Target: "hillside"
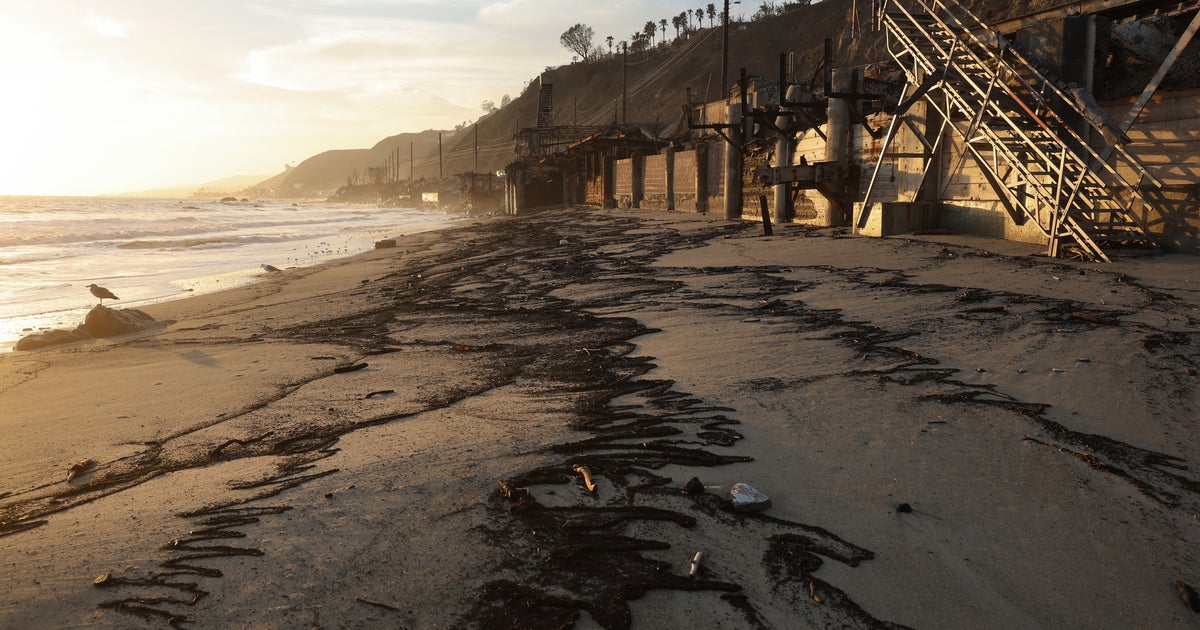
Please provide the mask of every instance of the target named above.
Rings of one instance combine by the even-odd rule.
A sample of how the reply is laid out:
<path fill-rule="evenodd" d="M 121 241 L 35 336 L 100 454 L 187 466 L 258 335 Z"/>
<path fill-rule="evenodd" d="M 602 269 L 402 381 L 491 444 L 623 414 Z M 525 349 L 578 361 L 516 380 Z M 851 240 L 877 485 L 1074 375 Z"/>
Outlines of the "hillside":
<path fill-rule="evenodd" d="M 850 66 L 886 60 L 879 35 L 870 31 L 869 3 L 858 2 L 860 27 L 855 29 L 849 15 L 854 0 L 826 0 L 776 17 L 730 24 L 729 84 L 736 84 L 741 67 L 751 74 L 772 78 L 778 77 L 780 54 L 790 54 L 795 58 L 794 82 L 808 82 L 820 68 L 826 37 L 835 40 L 835 65 Z M 717 100 L 721 93 L 722 27 L 696 29 L 688 36 L 628 56 L 624 80 L 627 87 L 628 121 L 647 124 L 662 133 L 683 126 L 682 109 L 689 87 L 699 100 Z M 414 142 L 414 177 L 436 178 L 439 172 L 437 130 L 391 136 L 369 149 L 331 150 L 312 157 L 293 168 L 253 187 L 250 193 L 286 196 L 316 196 L 329 194 L 369 168 L 383 165 L 393 147 L 400 147 L 400 178 L 408 178 L 409 142 Z M 475 126 L 443 133 L 443 174 L 448 177 L 462 172 L 499 170 L 514 159 L 514 134 L 519 128 L 535 126 L 539 77 L 532 77 L 525 90 L 507 106 L 478 120 Z M 542 77 L 554 85 L 554 124 L 600 125 L 620 118 L 623 61 L 620 54 L 605 54 L 597 61 L 548 68 Z M 987 20 L 996 20 L 1057 4 L 1054 0 L 1030 0 L 1021 3 L 972 0 L 965 3 Z"/>

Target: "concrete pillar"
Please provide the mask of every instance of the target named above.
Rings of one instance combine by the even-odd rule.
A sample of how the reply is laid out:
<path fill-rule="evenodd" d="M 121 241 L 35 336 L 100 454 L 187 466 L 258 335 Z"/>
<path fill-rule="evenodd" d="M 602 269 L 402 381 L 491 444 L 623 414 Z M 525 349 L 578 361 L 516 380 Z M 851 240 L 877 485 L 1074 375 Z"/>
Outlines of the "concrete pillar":
<path fill-rule="evenodd" d="M 785 183 L 774 186 L 774 215 L 777 223 L 785 223 L 794 220 L 794 208 L 791 198 L 791 186 Z M 790 166 L 793 162 L 794 143 L 788 138 L 780 137 L 777 142 L 774 166 Z M 801 91 L 798 85 L 791 85 L 788 89 L 784 100 L 791 102 L 797 100 L 801 97 Z M 789 115 L 779 115 L 776 120 L 776 126 L 780 129 L 789 129 L 793 118 Z"/>
<path fill-rule="evenodd" d="M 674 184 L 675 150 L 672 148 L 668 148 L 665 155 L 665 164 L 666 192 L 667 196 L 666 201 L 666 210 L 670 212 L 675 210 L 675 188 Z"/>
<path fill-rule="evenodd" d="M 844 99 L 830 97 L 828 101 L 827 116 L 827 140 L 825 148 L 825 161 L 832 162 L 848 163 L 850 154 L 851 118 L 849 106 Z M 832 85 L 834 92 L 852 92 L 854 87 L 854 71 L 847 69 L 834 69 L 832 73 Z M 846 224 L 846 219 L 843 204 L 831 202 L 825 225 L 832 226 Z"/>
<path fill-rule="evenodd" d="M 566 169 L 565 167 L 562 172 L 562 200 L 563 206 L 568 208 L 575 205 L 571 183 L 573 179 Z"/>
<path fill-rule="evenodd" d="M 525 181 L 524 172 L 518 171 L 516 175 L 515 196 L 513 214 L 519 214 L 521 210 L 525 207 Z"/>
<path fill-rule="evenodd" d="M 602 167 L 602 208 L 613 208 L 617 207 L 615 196 L 615 170 L 616 158 L 613 156 L 604 156 Z"/>
<path fill-rule="evenodd" d="M 632 155 L 632 166 L 631 185 L 632 193 L 631 208 L 640 208 L 640 204 L 644 197 L 645 191 L 645 155 L 639 152 Z"/>
<path fill-rule="evenodd" d="M 695 160 L 696 164 L 695 171 L 695 176 L 696 180 L 695 184 L 696 194 L 695 209 L 697 213 L 707 213 L 709 208 L 709 179 L 708 175 L 709 163 L 709 145 L 706 143 L 700 143 L 696 145 L 695 154 Z"/>
<path fill-rule="evenodd" d="M 732 104 L 727 107 L 727 120 L 730 125 L 728 133 L 732 142 L 725 142 L 724 203 L 725 218 L 729 220 L 740 219 L 742 215 L 743 195 L 742 179 L 743 157 L 739 147 L 744 143 L 744 134 L 741 108 L 740 104 Z"/>

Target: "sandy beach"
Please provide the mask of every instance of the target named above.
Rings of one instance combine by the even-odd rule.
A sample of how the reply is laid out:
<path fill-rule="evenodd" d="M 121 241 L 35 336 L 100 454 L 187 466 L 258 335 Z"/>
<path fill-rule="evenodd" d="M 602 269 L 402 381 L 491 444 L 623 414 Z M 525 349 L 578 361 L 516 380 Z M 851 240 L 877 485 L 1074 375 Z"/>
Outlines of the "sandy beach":
<path fill-rule="evenodd" d="M 969 627 L 1196 628 L 1200 618 L 1181 598 L 1177 582 L 1200 586 L 1200 285 L 1196 257 L 1168 255 L 1098 265 L 1046 259 L 1031 245 L 964 236 L 854 238 L 836 230 L 786 225 L 764 238 L 760 225 L 682 214 L 575 209 L 516 217 L 489 217 L 455 228 L 400 237 L 397 247 L 269 276 L 255 285 L 145 308 L 162 325 L 144 334 L 0 357 L 0 627 L 626 628 Z M 739 481 L 771 498 L 762 512 L 736 512 L 727 498 Z M 68 467 L 91 460 L 68 482 Z"/>

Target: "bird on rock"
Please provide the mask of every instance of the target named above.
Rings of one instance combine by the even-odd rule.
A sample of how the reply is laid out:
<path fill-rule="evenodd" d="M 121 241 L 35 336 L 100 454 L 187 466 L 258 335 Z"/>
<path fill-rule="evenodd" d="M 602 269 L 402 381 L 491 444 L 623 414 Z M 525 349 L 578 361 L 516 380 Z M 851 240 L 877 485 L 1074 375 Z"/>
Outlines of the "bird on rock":
<path fill-rule="evenodd" d="M 93 283 L 88 286 L 92 295 L 100 299 L 101 306 L 104 298 L 115 300 L 119 300 L 119 298 L 106 288 Z"/>

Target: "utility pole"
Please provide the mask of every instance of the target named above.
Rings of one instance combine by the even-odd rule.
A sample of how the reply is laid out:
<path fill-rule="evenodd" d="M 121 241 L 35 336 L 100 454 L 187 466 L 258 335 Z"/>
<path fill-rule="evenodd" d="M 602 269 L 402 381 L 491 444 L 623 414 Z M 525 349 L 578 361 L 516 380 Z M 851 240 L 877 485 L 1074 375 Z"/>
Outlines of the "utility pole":
<path fill-rule="evenodd" d="M 414 143 L 410 140 L 410 174 L 409 181 L 410 187 L 414 179 L 414 154 L 413 147 Z"/>
<path fill-rule="evenodd" d="M 729 50 L 729 12 L 730 0 L 724 0 L 723 11 L 723 53 L 721 83 L 721 95 L 723 99 L 727 98 L 729 94 L 728 89 L 728 72 Z"/>
<path fill-rule="evenodd" d="M 439 182 L 443 177 L 443 154 L 442 133 L 439 132 Z"/>
<path fill-rule="evenodd" d="M 475 144 L 474 149 L 474 160 L 475 158 L 474 172 L 477 173 L 479 172 L 479 132 L 478 123 L 475 124 L 474 135 Z"/>
<path fill-rule="evenodd" d="M 627 60 L 628 46 L 627 42 L 622 42 L 623 52 L 622 79 L 622 124 L 628 124 L 627 115 Z"/>

